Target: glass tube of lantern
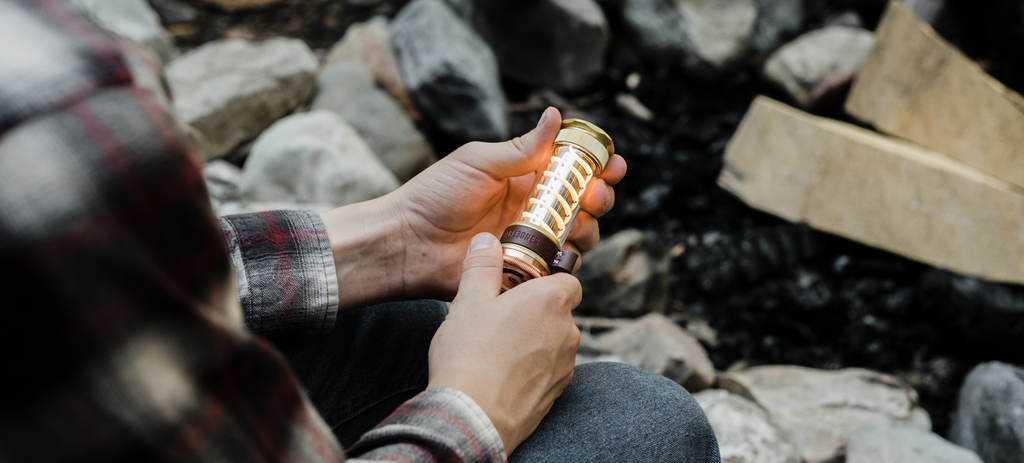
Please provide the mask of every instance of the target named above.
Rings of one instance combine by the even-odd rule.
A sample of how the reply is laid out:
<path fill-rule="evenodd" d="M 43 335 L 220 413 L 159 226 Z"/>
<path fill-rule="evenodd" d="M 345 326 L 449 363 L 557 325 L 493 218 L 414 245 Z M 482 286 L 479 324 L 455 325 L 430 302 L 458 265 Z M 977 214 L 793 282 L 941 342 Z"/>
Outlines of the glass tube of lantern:
<path fill-rule="evenodd" d="M 580 201 L 590 182 L 602 172 L 614 150 L 610 137 L 597 126 L 578 119 L 563 120 L 562 128 L 553 144 L 549 163 L 538 178 L 517 220 L 507 228 L 502 236 L 502 244 L 504 256 L 503 290 L 507 290 L 530 279 L 548 275 L 559 271 L 570 272 L 577 256 L 560 250 L 565 241 L 580 210 Z"/>

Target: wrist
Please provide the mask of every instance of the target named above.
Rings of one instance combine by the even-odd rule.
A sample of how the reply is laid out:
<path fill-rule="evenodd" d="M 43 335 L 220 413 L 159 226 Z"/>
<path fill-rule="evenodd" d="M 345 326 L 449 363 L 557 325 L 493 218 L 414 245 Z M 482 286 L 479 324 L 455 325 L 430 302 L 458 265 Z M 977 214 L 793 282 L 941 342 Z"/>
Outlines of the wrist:
<path fill-rule="evenodd" d="M 400 213 L 387 196 L 373 200 L 341 207 L 320 214 L 328 233 L 338 280 L 339 294 L 339 310 L 343 310 L 401 299 L 404 292 L 402 264 L 405 253 Z"/>

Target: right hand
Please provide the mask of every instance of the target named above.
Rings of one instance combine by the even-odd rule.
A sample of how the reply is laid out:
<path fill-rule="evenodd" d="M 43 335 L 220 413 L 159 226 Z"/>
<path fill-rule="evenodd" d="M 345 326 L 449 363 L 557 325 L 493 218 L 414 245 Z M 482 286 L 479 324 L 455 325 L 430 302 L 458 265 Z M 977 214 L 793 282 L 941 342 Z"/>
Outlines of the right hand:
<path fill-rule="evenodd" d="M 473 237 L 464 263 L 459 288 L 446 319 L 435 334 L 429 349 L 429 388 L 451 387 L 465 393 L 482 408 L 496 428 L 509 455 L 532 433 L 571 380 L 580 334 L 570 313 L 581 302 L 582 290 L 577 279 L 569 274 L 557 274 L 528 281 L 499 296 L 502 276 L 502 254 L 498 239 L 486 232 Z"/>

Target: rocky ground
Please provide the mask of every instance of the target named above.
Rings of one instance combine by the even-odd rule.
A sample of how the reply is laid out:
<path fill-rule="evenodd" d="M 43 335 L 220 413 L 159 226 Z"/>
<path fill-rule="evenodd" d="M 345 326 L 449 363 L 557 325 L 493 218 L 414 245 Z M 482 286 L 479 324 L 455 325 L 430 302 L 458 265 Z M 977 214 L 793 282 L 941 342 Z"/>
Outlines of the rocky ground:
<path fill-rule="evenodd" d="M 975 438 L 967 428 L 951 426 L 958 395 L 968 371 L 986 361 L 1024 365 L 1024 289 L 954 274 L 755 211 L 716 185 L 726 145 L 756 94 L 767 95 L 829 117 L 854 123 L 840 108 L 850 77 L 862 61 L 886 4 L 877 0 L 723 0 L 714 8 L 691 8 L 731 40 L 704 47 L 699 40 L 679 42 L 661 19 L 669 2 L 624 0 L 535 2 L 531 27 L 566 26 L 574 34 L 541 44 L 504 22 L 516 12 L 475 8 L 473 0 L 449 0 L 450 12 L 435 11 L 442 2 L 414 2 L 416 15 L 403 10 L 407 2 L 382 0 L 281 0 L 253 9 L 230 10 L 199 0 L 151 0 L 180 53 L 227 38 L 255 41 L 292 37 L 302 41 L 283 45 L 274 85 L 287 81 L 306 91 L 278 96 L 271 112 L 243 112 L 249 128 L 226 130 L 222 118 L 196 102 L 190 121 L 208 158 L 223 157 L 232 163 L 211 163 L 207 173 L 223 214 L 296 203 L 326 208 L 386 193 L 437 158 L 471 139 L 500 139 L 529 131 L 546 105 L 558 106 L 567 117 L 581 116 L 608 130 L 631 169 L 616 191 L 617 206 L 601 223 L 605 244 L 586 260 L 609 264 L 584 269 L 581 278 L 588 287 L 579 322 L 589 333 L 581 347 L 584 354 L 645 364 L 696 391 L 717 383 L 720 388 L 697 395 L 703 405 L 726 411 L 711 420 L 762 413 L 770 423 L 749 433 L 763 433 L 781 455 L 801 455 L 806 461 L 827 461 L 848 440 L 848 461 L 866 461 L 870 443 L 888 439 L 934 447 L 928 430 L 961 443 Z M 1024 93 L 1024 2 L 916 1 L 907 2 L 943 36 L 1007 87 Z M 807 429 L 786 419 L 800 414 L 757 381 L 783 373 L 823 389 L 848 383 L 853 396 L 890 393 L 897 408 L 872 410 L 891 424 L 826 436 L 800 434 Z M 410 74 L 410 56 L 420 53 L 470 70 L 452 78 L 474 98 L 498 104 L 469 104 L 446 113 L 436 68 Z M 289 142 L 310 135 L 326 147 L 316 153 L 344 151 L 345 158 L 316 154 L 317 170 L 283 173 L 279 153 L 297 149 Z M 1002 381 L 1024 391 L 1024 373 L 998 363 L 979 370 L 979 389 Z M 167 65 L 179 101 L 198 91 L 181 83 L 195 76 L 186 60 L 202 60 L 187 52 Z M 292 185 L 296 177 L 360 170 L 363 183 Z M 628 335 L 665 338 L 658 358 L 643 357 Z M 449 25 L 430 40 L 414 33 L 423 17 Z M 393 61 L 368 59 L 366 50 L 393 42 L 398 51 Z M 820 67 L 798 75 L 787 74 L 791 62 L 811 56 Z M 637 317 L 654 309 L 666 315 L 629 324 L 620 317 Z M 407 136 L 391 139 L 376 132 L 384 124 Z M 775 424 L 796 437 L 796 442 L 773 437 Z M 308 108 L 326 110 L 293 116 L 264 129 L 288 114 Z M 381 15 L 392 19 L 389 39 L 387 25 L 366 20 Z M 333 47 L 348 32 L 354 36 L 347 47 Z M 852 367 L 888 373 L 880 379 Z M 711 364 L 692 360 L 705 349 Z M 488 80 L 496 61 L 502 77 Z M 232 51 L 265 57 L 271 51 Z M 931 417 L 922 422 L 916 403 Z M 877 382 L 893 386 L 871 392 Z M 431 43 L 461 44 L 429 49 Z M 218 0 L 229 7 L 245 1 Z M 611 279 L 623 289 L 608 290 Z"/>

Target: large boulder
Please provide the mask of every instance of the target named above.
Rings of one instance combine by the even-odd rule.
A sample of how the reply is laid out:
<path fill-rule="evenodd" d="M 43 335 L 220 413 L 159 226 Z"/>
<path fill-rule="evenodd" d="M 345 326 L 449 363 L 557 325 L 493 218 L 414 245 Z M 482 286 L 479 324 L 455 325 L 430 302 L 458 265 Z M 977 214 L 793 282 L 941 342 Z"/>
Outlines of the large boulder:
<path fill-rule="evenodd" d="M 987 463 L 1015 463 L 1024 461 L 1024 369 L 999 362 L 988 362 L 975 367 L 966 378 L 959 395 L 959 402 L 950 433 L 950 441 L 975 452 Z"/>
<path fill-rule="evenodd" d="M 862 68 L 874 43 L 874 35 L 869 31 L 854 27 L 835 25 L 807 33 L 782 47 L 770 56 L 764 67 L 764 73 L 769 80 L 783 89 L 803 108 L 810 109 L 832 102 L 836 102 L 844 90 L 848 89 L 852 79 Z"/>
<path fill-rule="evenodd" d="M 723 462 L 734 463 L 802 463 L 798 449 L 788 439 L 785 433 L 774 424 L 762 408 L 748 399 L 721 389 L 701 391 L 693 395 L 704 411 L 713 429 L 720 448 L 720 455 Z"/>
<path fill-rule="evenodd" d="M 799 32 L 805 16 L 803 0 L 757 0 L 758 14 L 750 45 L 752 51 L 761 55 L 766 55 L 770 53 L 783 43 L 786 38 Z"/>
<path fill-rule="evenodd" d="M 360 61 L 337 61 L 323 71 L 318 79 L 318 91 L 312 105 L 313 110 L 323 109 L 335 112 L 354 128 L 370 148 L 397 177 L 400 181 L 405 182 L 437 160 L 432 149 L 397 102 L 386 93 L 375 86 L 369 70 Z"/>
<path fill-rule="evenodd" d="M 199 133 L 200 149 L 207 159 L 221 157 L 242 142 L 252 139 L 278 119 L 292 111 L 308 97 L 313 90 L 318 63 L 316 57 L 302 40 L 288 38 L 275 38 L 257 43 L 234 39 L 220 40 L 207 43 L 175 59 L 167 66 L 167 78 L 175 98 L 174 105 L 178 115 Z"/>
<path fill-rule="evenodd" d="M 407 92 L 400 73 L 397 59 L 391 41 L 387 17 L 378 16 L 364 23 L 357 23 L 349 26 L 343 38 L 333 45 L 324 57 L 324 70 L 339 61 L 361 61 L 369 70 L 375 83 L 391 95 L 403 108 L 412 120 L 418 120 L 420 116 Z"/>
<path fill-rule="evenodd" d="M 918 429 L 886 422 L 878 422 L 862 429 L 851 437 L 846 448 L 846 463 L 983 463 L 976 453 L 955 445 L 933 433 Z"/>
<path fill-rule="evenodd" d="M 289 116 L 274 124 L 258 138 L 244 167 L 241 184 L 241 197 L 244 202 L 286 202 L 304 204 L 320 203 L 338 206 L 369 200 L 386 194 L 398 187 L 399 183 L 392 173 L 371 151 L 353 128 L 332 111 L 321 110 Z"/>
<path fill-rule="evenodd" d="M 636 38 L 640 50 L 652 58 L 668 64 L 680 64 L 692 74 L 703 77 L 715 77 L 740 64 L 746 56 L 754 30 L 758 12 L 755 0 L 623 0 L 623 19 Z"/>
<path fill-rule="evenodd" d="M 497 63 L 489 46 L 441 0 L 413 0 L 402 9 L 389 26 L 404 82 L 418 108 L 442 131 L 457 142 L 503 140 L 508 138 L 509 124 L 505 98 L 499 83 Z"/>
<path fill-rule="evenodd" d="M 866 370 L 853 368 L 837 371 L 826 371 L 794 366 L 762 366 L 735 372 L 724 373 L 719 376 L 720 387 L 752 400 L 766 410 L 774 423 L 790 435 L 806 463 L 826 463 L 840 456 L 850 436 L 865 426 L 879 422 L 897 422 L 930 431 L 931 423 L 926 411 L 916 406 L 917 392 L 895 377 Z"/>
<path fill-rule="evenodd" d="M 87 12 L 92 19 L 102 27 L 137 44 L 150 51 L 163 63 L 170 61 L 174 53 L 173 41 L 171 37 L 161 24 L 159 17 L 146 0 L 70 0 L 72 4 L 77 6 Z"/>
<path fill-rule="evenodd" d="M 711 386 L 715 380 L 715 370 L 704 349 L 695 338 L 662 314 L 650 314 L 629 324 L 597 336 L 597 342 L 601 349 L 619 357 L 621 361 L 669 378 L 678 383 L 692 393 L 703 390 Z"/>
<path fill-rule="evenodd" d="M 609 25 L 599 5 L 593 0 L 571 0 L 505 1 L 477 0 L 472 5 L 469 21 L 482 38 L 489 43 L 494 51 L 502 75 L 534 87 L 548 87 L 560 91 L 579 90 L 601 75 L 604 68 L 604 59 L 610 40 Z"/>
<path fill-rule="evenodd" d="M 669 257 L 664 250 L 639 230 L 629 229 L 604 239 L 583 258 L 583 262 L 576 275 L 584 289 L 584 299 L 577 308 L 578 313 L 614 317 L 635 317 L 651 312 L 662 312 L 668 299 L 668 287 Z"/>

